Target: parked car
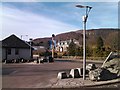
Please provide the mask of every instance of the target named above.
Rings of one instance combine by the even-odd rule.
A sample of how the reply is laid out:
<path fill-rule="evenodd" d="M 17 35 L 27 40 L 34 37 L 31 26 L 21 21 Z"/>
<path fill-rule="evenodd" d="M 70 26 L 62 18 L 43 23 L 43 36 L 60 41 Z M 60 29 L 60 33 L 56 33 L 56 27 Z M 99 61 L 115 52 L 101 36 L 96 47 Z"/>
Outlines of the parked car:
<path fill-rule="evenodd" d="M 43 62 L 48 62 L 49 60 L 49 56 L 47 56 L 43 58 Z"/>
<path fill-rule="evenodd" d="M 42 62 L 54 62 L 53 58 L 51 57 L 53 56 L 45 56 L 47 57 L 43 57 L 39 58 L 37 62 L 39 63 L 39 61 Z"/>

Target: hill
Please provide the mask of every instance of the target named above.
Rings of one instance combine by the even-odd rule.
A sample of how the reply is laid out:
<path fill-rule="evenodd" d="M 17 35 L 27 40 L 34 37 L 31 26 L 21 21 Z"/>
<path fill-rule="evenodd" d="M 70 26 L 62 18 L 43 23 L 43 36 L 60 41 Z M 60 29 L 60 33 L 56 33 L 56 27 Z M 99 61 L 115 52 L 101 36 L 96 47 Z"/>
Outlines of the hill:
<path fill-rule="evenodd" d="M 105 45 L 108 45 L 108 47 L 111 41 L 111 39 L 112 39 L 116 36 L 118 36 L 118 29 L 108 28 L 101 28 L 99 29 L 92 29 L 86 30 L 87 45 L 88 44 L 90 46 L 94 46 L 96 43 L 96 38 L 98 37 L 102 37 L 102 38 L 104 41 Z M 82 30 L 77 30 L 75 31 L 64 33 L 59 34 L 55 36 L 56 41 L 64 40 L 62 41 L 67 40 L 74 39 L 78 40 L 81 45 L 82 43 L 82 41 L 83 37 L 82 39 L 83 35 L 82 36 L 83 32 Z M 48 38 L 38 38 L 33 40 L 34 45 L 40 45 L 48 47 L 49 44 L 48 43 L 49 40 L 51 40 L 51 37 L 46 37 Z"/>

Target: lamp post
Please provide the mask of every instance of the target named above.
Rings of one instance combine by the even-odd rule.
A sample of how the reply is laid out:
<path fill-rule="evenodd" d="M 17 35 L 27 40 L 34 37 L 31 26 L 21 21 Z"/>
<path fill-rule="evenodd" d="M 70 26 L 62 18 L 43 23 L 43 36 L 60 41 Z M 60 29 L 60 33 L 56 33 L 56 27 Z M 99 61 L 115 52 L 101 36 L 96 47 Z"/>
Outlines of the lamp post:
<path fill-rule="evenodd" d="M 34 39 L 30 38 L 29 41 L 30 39 L 30 60 L 32 57 L 32 48 L 31 50 L 32 46 L 32 40 Z"/>
<path fill-rule="evenodd" d="M 83 80 L 87 79 L 86 78 L 85 76 L 86 66 L 86 26 L 87 20 L 89 13 L 92 8 L 93 7 L 88 6 L 76 5 L 76 7 L 81 8 L 85 8 L 86 10 L 85 15 L 83 17 Z"/>
<path fill-rule="evenodd" d="M 52 57 L 54 60 L 54 47 L 55 49 L 54 40 L 55 36 L 56 35 L 52 34 Z"/>
<path fill-rule="evenodd" d="M 29 35 L 21 35 L 21 41 L 23 38 L 23 36 L 29 37 L 27 36 Z"/>

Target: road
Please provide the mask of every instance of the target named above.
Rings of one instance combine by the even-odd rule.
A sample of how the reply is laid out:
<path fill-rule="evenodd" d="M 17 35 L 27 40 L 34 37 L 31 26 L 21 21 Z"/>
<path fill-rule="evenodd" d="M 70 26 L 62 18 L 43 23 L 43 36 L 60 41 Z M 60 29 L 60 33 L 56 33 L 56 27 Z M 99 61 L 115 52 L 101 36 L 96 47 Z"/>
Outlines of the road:
<path fill-rule="evenodd" d="M 55 62 L 51 63 L 34 64 L 24 63 L 19 63 L 7 64 L 3 64 L 3 69 L 2 67 L 3 72 L 3 76 L 1 77 L 3 77 L 2 81 L 3 83 L 2 88 L 45 88 L 43 87 L 49 85 L 49 83 L 53 82 L 57 77 L 57 73 L 61 71 L 65 71 L 69 74 L 70 69 L 75 68 L 81 68 L 82 66 L 82 62 L 74 61 L 76 62 L 68 61 L 56 60 Z M 102 63 L 97 63 L 96 66 L 100 66 L 101 64 Z"/>

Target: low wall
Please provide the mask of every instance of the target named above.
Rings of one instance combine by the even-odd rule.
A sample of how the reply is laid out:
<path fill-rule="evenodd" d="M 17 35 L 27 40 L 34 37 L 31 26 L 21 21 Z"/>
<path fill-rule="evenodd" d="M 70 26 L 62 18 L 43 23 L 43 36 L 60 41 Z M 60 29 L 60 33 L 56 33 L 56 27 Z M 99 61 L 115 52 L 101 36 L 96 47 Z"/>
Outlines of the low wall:
<path fill-rule="evenodd" d="M 62 56 L 63 59 L 83 59 L 83 57 L 77 56 Z M 86 59 L 93 60 L 105 60 L 107 58 L 105 57 L 86 57 Z"/>

